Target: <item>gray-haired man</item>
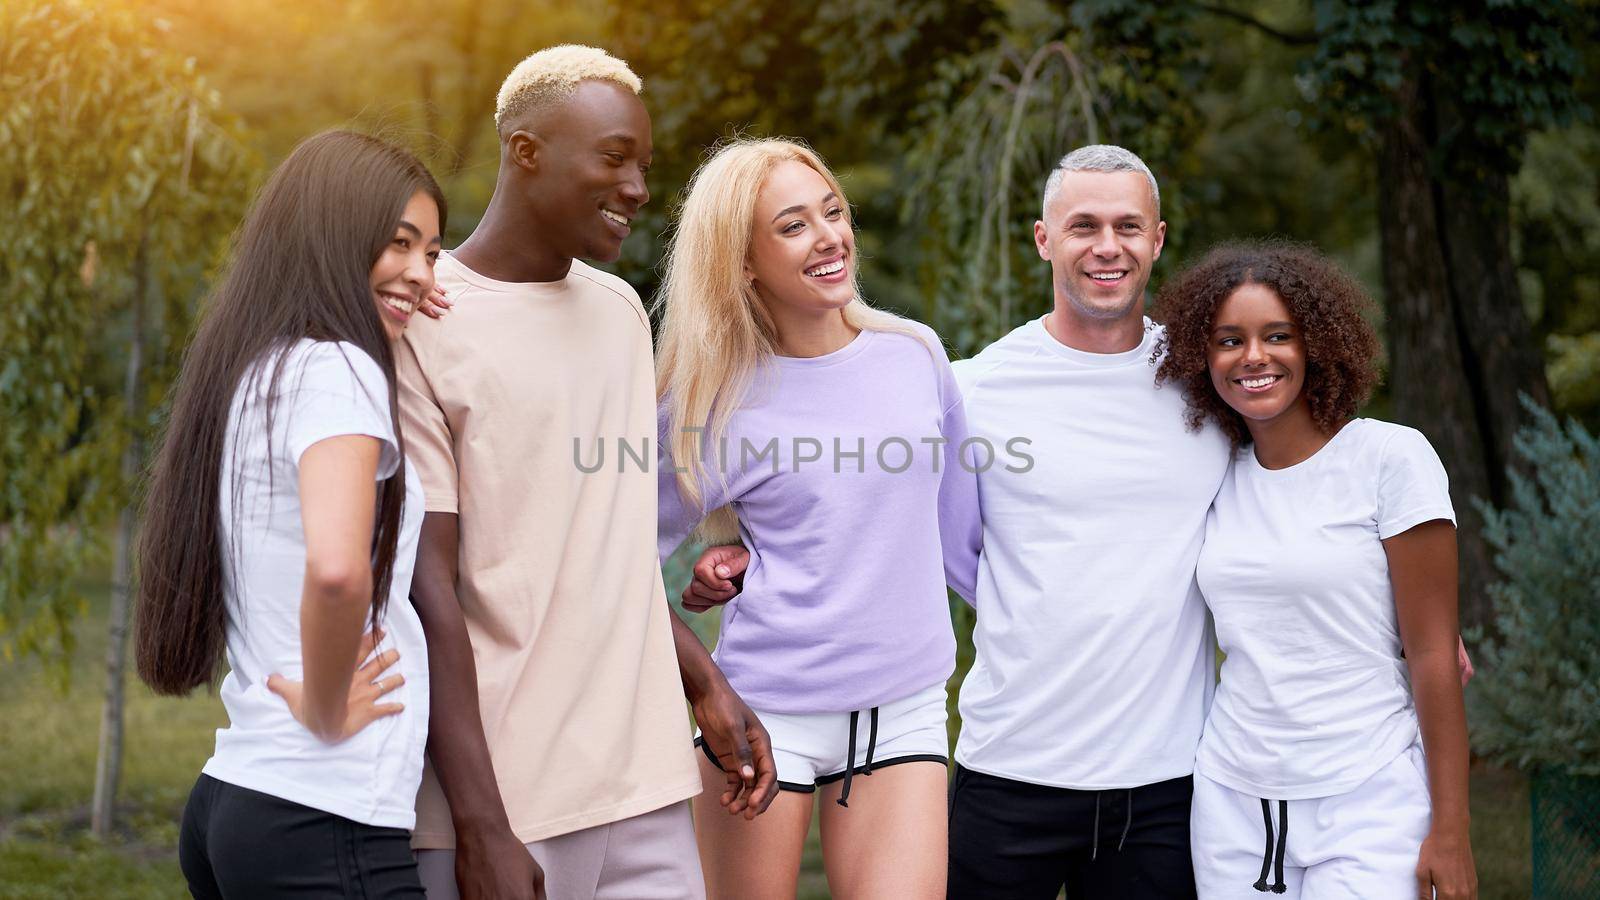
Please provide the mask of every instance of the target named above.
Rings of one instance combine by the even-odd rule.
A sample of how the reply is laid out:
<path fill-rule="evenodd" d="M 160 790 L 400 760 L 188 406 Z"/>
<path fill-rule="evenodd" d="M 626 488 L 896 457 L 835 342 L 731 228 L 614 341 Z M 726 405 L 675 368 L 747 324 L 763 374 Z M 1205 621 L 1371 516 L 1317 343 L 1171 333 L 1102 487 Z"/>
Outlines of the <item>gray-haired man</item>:
<path fill-rule="evenodd" d="M 1213 684 L 1207 614 L 1194 575 L 1208 511 L 1230 457 L 1227 441 L 1215 431 L 1186 430 L 1180 389 L 1155 387 L 1153 351 L 1161 330 L 1144 316 L 1144 290 L 1165 236 L 1156 181 L 1140 158 L 1119 147 L 1095 145 L 1068 153 L 1049 178 L 1035 236 L 1039 254 L 1053 269 L 1053 309 L 956 366 L 973 436 L 1028 436 L 1037 465 L 1023 474 L 997 466 L 980 475 L 984 544 L 977 589 L 976 660 L 960 691 L 961 728 L 951 793 L 949 896 L 1051 898 L 1065 885 L 1068 897 L 1171 898 L 1194 896 L 1188 836 L 1193 762 Z"/>

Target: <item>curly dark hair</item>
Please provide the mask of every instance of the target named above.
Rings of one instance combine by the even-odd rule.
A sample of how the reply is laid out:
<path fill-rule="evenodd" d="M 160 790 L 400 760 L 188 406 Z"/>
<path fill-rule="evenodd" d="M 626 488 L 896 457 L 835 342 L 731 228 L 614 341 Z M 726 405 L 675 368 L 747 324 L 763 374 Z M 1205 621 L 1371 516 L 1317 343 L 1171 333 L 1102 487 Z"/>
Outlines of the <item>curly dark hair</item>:
<path fill-rule="evenodd" d="M 1237 448 L 1251 441 L 1243 418 L 1215 393 L 1207 366 L 1207 351 L 1218 308 L 1239 286 L 1252 283 L 1269 287 L 1283 300 L 1302 333 L 1306 354 L 1305 392 L 1315 426 L 1330 435 L 1367 400 L 1378 381 L 1379 340 L 1365 315 L 1376 308 L 1366 291 L 1336 263 L 1310 246 L 1284 241 L 1227 242 L 1210 250 L 1203 259 L 1167 280 L 1158 294 L 1155 306 L 1167 329 L 1155 351 L 1160 361 L 1155 383 L 1175 382 L 1183 386 L 1187 404 L 1186 421 L 1191 430 L 1198 430 L 1207 419 L 1216 422 Z"/>

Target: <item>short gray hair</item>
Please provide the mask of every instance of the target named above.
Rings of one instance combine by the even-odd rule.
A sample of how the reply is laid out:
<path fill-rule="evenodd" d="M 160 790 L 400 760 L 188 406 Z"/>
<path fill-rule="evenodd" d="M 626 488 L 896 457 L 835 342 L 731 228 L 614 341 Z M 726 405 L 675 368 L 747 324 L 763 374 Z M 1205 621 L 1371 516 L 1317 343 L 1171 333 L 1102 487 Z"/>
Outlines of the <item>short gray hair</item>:
<path fill-rule="evenodd" d="M 1143 174 L 1149 183 L 1158 220 L 1160 216 L 1160 197 L 1157 181 L 1149 168 L 1135 153 L 1116 145 L 1095 144 L 1081 147 L 1063 156 L 1049 176 L 1044 187 L 1041 215 L 1043 220 L 1051 202 L 1059 192 L 1062 179 L 1066 172 L 1138 172 Z"/>

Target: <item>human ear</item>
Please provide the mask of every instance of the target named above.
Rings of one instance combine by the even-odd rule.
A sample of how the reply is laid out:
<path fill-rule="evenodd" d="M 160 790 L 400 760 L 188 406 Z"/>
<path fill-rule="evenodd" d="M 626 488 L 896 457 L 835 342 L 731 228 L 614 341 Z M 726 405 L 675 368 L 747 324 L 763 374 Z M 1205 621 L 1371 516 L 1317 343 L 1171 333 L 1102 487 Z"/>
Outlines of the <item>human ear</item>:
<path fill-rule="evenodd" d="M 516 130 L 507 139 L 508 152 L 512 163 L 529 174 L 535 174 L 539 171 L 540 154 L 544 141 L 536 134 L 523 130 Z"/>
<path fill-rule="evenodd" d="M 1051 260 L 1048 237 L 1048 232 L 1045 223 L 1041 220 L 1036 220 L 1033 227 L 1036 248 L 1040 258 L 1047 261 Z"/>

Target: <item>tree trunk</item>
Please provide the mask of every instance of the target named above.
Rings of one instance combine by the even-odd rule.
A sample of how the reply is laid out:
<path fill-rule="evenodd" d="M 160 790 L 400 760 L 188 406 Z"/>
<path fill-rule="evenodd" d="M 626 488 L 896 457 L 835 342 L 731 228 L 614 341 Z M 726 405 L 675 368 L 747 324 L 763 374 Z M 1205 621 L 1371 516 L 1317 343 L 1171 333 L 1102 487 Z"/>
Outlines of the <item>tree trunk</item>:
<path fill-rule="evenodd" d="M 1510 498 L 1505 468 L 1513 462 L 1512 441 L 1517 429 L 1525 417 L 1517 395 L 1525 393 L 1542 405 L 1549 406 L 1549 391 L 1542 358 L 1524 308 L 1511 249 L 1509 181 L 1503 170 L 1473 173 L 1472 180 L 1442 179 L 1439 192 L 1442 231 L 1452 285 L 1469 353 L 1465 374 L 1473 391 L 1484 438 L 1489 484 L 1487 499 L 1502 507 Z"/>
<path fill-rule="evenodd" d="M 136 518 L 134 497 L 129 496 L 119 516 L 109 617 L 104 706 L 100 731 L 90 829 L 97 839 L 107 840 L 113 828 L 123 746 L 127 634 L 132 576 L 132 544 Z M 145 307 L 148 284 L 148 235 L 141 236 L 135 263 L 132 327 L 124 391 L 124 413 L 131 430 L 121 463 L 122 484 L 131 492 L 137 476 L 142 447 L 140 426 Z"/>
<path fill-rule="evenodd" d="M 1460 526 L 1461 615 L 1464 625 L 1483 624 L 1490 618 L 1485 586 L 1494 577 L 1489 551 L 1481 535 L 1481 521 L 1471 503 L 1473 497 L 1492 497 L 1484 427 L 1469 371 L 1480 366 L 1466 333 L 1475 325 L 1463 321 L 1465 312 L 1454 298 L 1448 256 L 1442 241 L 1443 225 L 1434 173 L 1429 169 L 1430 115 L 1420 77 L 1411 77 L 1396 92 L 1397 114 L 1382 126 L 1378 155 L 1380 236 L 1382 243 L 1382 278 L 1387 304 L 1391 364 L 1389 380 L 1398 420 L 1421 430 L 1438 450 L 1450 478 L 1452 499 Z"/>

